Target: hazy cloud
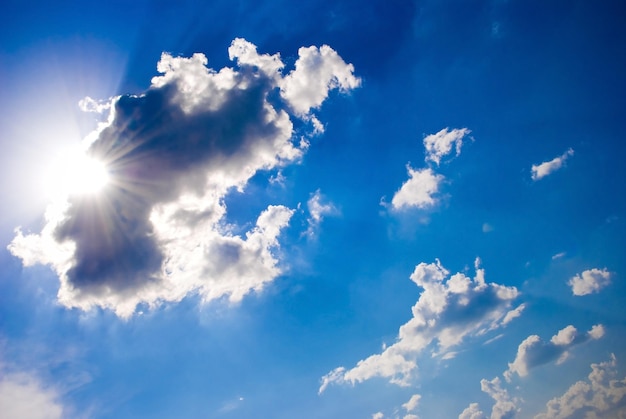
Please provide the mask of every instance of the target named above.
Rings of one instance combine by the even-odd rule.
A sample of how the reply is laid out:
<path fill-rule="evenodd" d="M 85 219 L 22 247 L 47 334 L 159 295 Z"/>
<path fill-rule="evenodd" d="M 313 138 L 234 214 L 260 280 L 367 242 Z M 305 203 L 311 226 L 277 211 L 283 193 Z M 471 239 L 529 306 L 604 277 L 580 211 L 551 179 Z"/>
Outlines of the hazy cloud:
<path fill-rule="evenodd" d="M 527 338 L 519 345 L 516 357 L 513 362 L 508 364 L 509 368 L 504 374 L 505 378 L 510 381 L 515 373 L 522 378 L 528 375 L 529 370 L 537 366 L 542 365 L 555 360 L 559 363 L 563 362 L 569 355 L 568 350 L 574 346 L 592 339 L 598 339 L 604 336 L 604 329 L 602 325 L 594 325 L 591 330 L 584 334 L 579 333 L 575 327 L 570 325 L 562 329 L 547 342 L 545 342 L 537 335 L 532 335 Z"/>
<path fill-rule="evenodd" d="M 421 395 L 417 394 L 415 394 L 405 403 L 401 406 L 408 412 L 414 412 L 417 408 L 419 404 L 421 397 Z"/>
<path fill-rule="evenodd" d="M 431 161 L 438 165 L 440 164 L 442 158 L 451 153 L 454 147 L 457 156 L 460 155 L 464 137 L 468 136 L 472 132 L 466 128 L 448 130 L 450 128 L 445 128 L 435 134 L 430 134 L 424 138 L 423 142 L 425 149 L 425 162 Z"/>
<path fill-rule="evenodd" d="M 60 400 L 60 394 L 55 388 L 45 385 L 34 375 L 22 372 L 11 372 L 3 371 L 2 377 L 0 377 L 0 409 L 2 417 L 11 418 L 36 419 L 54 419 L 66 417 L 67 412 Z"/>
<path fill-rule="evenodd" d="M 141 95 L 125 95 L 111 99 L 109 121 L 89 138 L 87 154 L 105 163 L 111 180 L 99 195 L 72 195 L 50 206 L 46 215 L 46 224 L 40 234 L 24 234 L 20 230 L 8 248 L 27 265 L 38 263 L 50 264 L 60 277 L 59 301 L 66 306 L 87 309 L 94 306 L 109 307 L 122 316 L 130 316 L 139 303 L 157 304 L 162 301 L 177 301 L 196 291 L 206 301 L 226 296 L 236 302 L 250 291 L 258 290 L 281 273 L 273 252 L 278 246 L 278 234 L 288 223 L 293 211 L 282 206 L 270 206 L 259 215 L 255 226 L 242 236 L 232 234 L 223 221 L 227 211 L 223 198 L 234 189 L 241 190 L 257 171 L 276 169 L 298 161 L 306 150 L 308 142 L 295 139 L 290 110 L 296 103 L 298 111 L 321 105 L 331 88 L 346 90 L 359 85 L 349 66 L 329 47 L 301 49 L 295 70 L 284 78 L 279 71 L 284 67 L 279 55 L 259 54 L 254 45 L 242 39 L 235 39 L 229 49 L 229 57 L 237 62 L 238 68 L 225 67 L 218 71 L 207 67 L 207 58 L 199 52 L 188 58 L 163 54 L 156 68 L 162 75 L 153 78 L 150 88 Z M 285 102 L 269 96 L 277 89 L 283 89 Z M 86 101 L 82 106 L 94 108 L 93 101 Z"/>
<path fill-rule="evenodd" d="M 577 296 L 581 296 L 599 292 L 601 289 L 610 284 L 611 280 L 611 273 L 606 268 L 602 269 L 593 268 L 593 269 L 583 271 L 581 274 L 577 274 L 568 281 L 568 285 L 572 288 L 572 293 Z"/>
<path fill-rule="evenodd" d="M 403 386 L 409 385 L 418 367 L 417 358 L 424 351 L 430 347 L 433 356 L 441 358 L 466 338 L 485 334 L 488 331 L 501 327 L 513 300 L 519 295 L 516 288 L 485 282 L 484 271 L 476 260 L 476 276 L 472 279 L 460 272 L 451 276 L 438 260 L 434 263 L 419 263 L 410 278 L 413 282 L 423 290 L 417 302 L 412 308 L 413 318 L 400 327 L 396 343 L 386 347 L 380 354 L 375 354 L 358 362 L 354 368 L 347 370 L 343 367 L 337 368 L 322 378 L 321 393 L 332 383 L 358 383 L 376 377 L 386 378 L 392 383 Z"/>
<path fill-rule="evenodd" d="M 327 201 L 318 189 L 315 193 L 313 193 L 307 203 L 307 207 L 310 215 L 307 220 L 309 225 L 306 234 L 310 236 L 314 236 L 320 224 L 326 215 L 336 214 L 337 210 L 333 204 Z"/>
<path fill-rule="evenodd" d="M 616 356 L 612 355 L 609 361 L 591 365 L 592 371 L 586 381 L 579 381 L 572 385 L 562 396 L 554 398 L 547 403 L 545 412 L 535 416 L 535 419 L 593 418 L 626 418 L 626 377 L 620 380 L 615 378 L 617 374 Z"/>
<path fill-rule="evenodd" d="M 534 181 L 538 180 L 544 177 L 561 168 L 564 164 L 567 159 L 574 154 L 574 150 L 570 148 L 566 152 L 561 155 L 549 161 L 542 163 L 538 165 L 532 165 L 531 170 L 531 176 Z"/>

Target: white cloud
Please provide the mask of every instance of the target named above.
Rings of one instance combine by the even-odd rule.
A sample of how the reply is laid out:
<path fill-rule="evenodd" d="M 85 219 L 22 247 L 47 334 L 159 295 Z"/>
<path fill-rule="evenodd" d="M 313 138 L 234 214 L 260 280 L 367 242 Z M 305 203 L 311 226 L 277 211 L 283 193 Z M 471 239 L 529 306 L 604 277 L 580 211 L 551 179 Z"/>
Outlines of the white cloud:
<path fill-rule="evenodd" d="M 513 310 L 509 311 L 503 320 L 503 325 L 505 325 L 509 323 L 513 320 L 521 315 L 526 306 L 525 304 L 520 304 L 518 307 Z"/>
<path fill-rule="evenodd" d="M 551 338 L 549 342 L 545 342 L 537 335 L 532 335 L 527 338 L 519 345 L 516 357 L 513 362 L 508 364 L 508 368 L 504 375 L 509 382 L 515 373 L 520 377 L 528 376 L 529 370 L 537 366 L 545 364 L 554 360 L 559 364 L 565 361 L 569 355 L 568 350 L 574 346 L 585 342 L 591 339 L 596 340 L 604 336 L 604 329 L 602 325 L 595 325 L 585 334 L 580 334 L 575 327 L 569 325 L 561 330 Z"/>
<path fill-rule="evenodd" d="M 418 366 L 417 357 L 430 347 L 434 356 L 440 358 L 448 353 L 450 349 L 457 346 L 467 338 L 483 335 L 488 331 L 501 327 L 513 300 L 519 295 L 517 289 L 493 283 L 485 283 L 484 270 L 477 265 L 475 278 L 471 279 L 461 272 L 452 275 L 437 261 L 431 264 L 421 263 L 416 267 L 410 279 L 424 290 L 412 309 L 413 317 L 405 324 L 400 327 L 396 343 L 386 347 L 380 354 L 375 354 L 358 362 L 354 368 L 347 370 L 343 367 L 336 368 L 321 379 L 320 394 L 331 384 L 349 383 L 354 384 L 376 377 L 386 378 L 392 383 L 406 387 L 414 377 Z"/>
<path fill-rule="evenodd" d="M 585 418 L 626 418 L 626 378 L 620 380 L 614 379 L 617 374 L 615 355 L 611 355 L 610 361 L 591 365 L 592 372 L 588 375 L 588 380 L 575 382 L 562 396 L 554 398 L 547 403 L 545 412 L 535 416 L 535 419 L 560 419 L 576 417 Z"/>
<path fill-rule="evenodd" d="M 497 377 L 490 381 L 485 379 L 481 380 L 481 390 L 490 396 L 495 402 L 492 408 L 491 419 L 513 419 L 520 410 L 517 406 L 519 402 L 516 398 L 512 398 L 508 393 L 507 390 L 502 388 L 500 379 Z"/>
<path fill-rule="evenodd" d="M 435 197 L 439 189 L 440 183 L 444 180 L 444 176 L 435 173 L 431 168 L 417 169 L 413 169 L 407 165 L 407 170 L 409 178 L 394 195 L 391 203 L 393 209 L 398 210 L 408 209 L 412 207 L 421 208 L 426 208 L 435 205 L 437 201 Z"/>
<path fill-rule="evenodd" d="M 601 289 L 610 284 L 611 280 L 611 273 L 606 268 L 602 269 L 593 268 L 593 269 L 583 271 L 581 274 L 577 274 L 568 281 L 568 285 L 572 288 L 572 293 L 577 296 L 581 296 L 599 292 Z"/>
<path fill-rule="evenodd" d="M 313 193 L 307 203 L 307 207 L 310 215 L 307 220 L 309 225 L 306 234 L 311 237 L 314 236 L 320 224 L 326 215 L 332 215 L 337 213 L 336 207 L 331 203 L 325 200 L 319 189 L 314 193 Z"/>
<path fill-rule="evenodd" d="M 574 154 L 574 150 L 570 148 L 566 152 L 559 156 L 549 161 L 542 163 L 538 165 L 532 165 L 531 170 L 531 178 L 536 181 L 544 177 L 561 168 L 564 164 L 567 159 Z"/>
<path fill-rule="evenodd" d="M 453 146 L 457 157 L 460 153 L 464 138 L 472 132 L 466 128 L 448 130 L 450 128 L 445 128 L 435 134 L 431 134 L 425 137 L 423 141 L 425 149 L 425 162 L 431 161 L 439 165 L 443 157 L 449 154 L 453 151 Z"/>
<path fill-rule="evenodd" d="M 421 395 L 417 394 L 415 394 L 405 403 L 401 406 L 408 412 L 414 412 L 417 408 L 421 399 Z"/>
<path fill-rule="evenodd" d="M 384 414 L 381 412 L 377 412 L 372 415 L 372 419 L 382 419 L 384 418 Z"/>
<path fill-rule="evenodd" d="M 458 419 L 484 419 L 485 417 L 484 413 L 480 408 L 478 403 L 471 403 L 467 408 L 463 410 L 463 412 L 459 415 Z"/>
<path fill-rule="evenodd" d="M 67 411 L 60 400 L 61 395 L 54 387 L 46 386 L 34 375 L 22 372 L 10 372 L 4 371 L 0 380 L 0 411 L 3 417 L 9 418 L 32 419 L 54 419 L 66 417 Z"/>
<path fill-rule="evenodd" d="M 562 258 L 565 256 L 566 256 L 566 252 L 561 252 L 559 253 L 558 253 L 552 256 L 552 260 L 554 260 Z"/>
<path fill-rule="evenodd" d="M 39 234 L 25 234 L 18 230 L 8 249 L 28 266 L 37 263 L 52 265 L 60 280 L 58 299 L 63 305 L 87 310 L 95 306 L 110 308 L 123 317 L 130 316 L 140 302 L 152 306 L 168 301 L 177 302 L 191 293 L 198 293 L 205 302 L 225 297 L 234 303 L 250 292 L 259 290 L 281 273 L 276 253 L 279 233 L 288 225 L 293 210 L 281 206 L 270 206 L 259 215 L 255 226 L 241 236 L 232 234 L 225 222 L 227 210 L 224 200 L 230 192 L 244 189 L 249 179 L 259 171 L 277 169 L 298 162 L 308 147 L 307 141 L 295 138 L 290 108 L 319 107 L 332 87 L 345 91 L 359 85 L 349 66 L 329 47 L 301 49 L 295 70 L 283 78 L 280 55 L 259 54 L 254 45 L 242 39 L 234 39 L 228 54 L 239 65 L 217 71 L 207 67 L 207 58 L 200 52 L 187 59 L 163 53 L 157 67 L 161 75 L 153 78 L 151 87 L 141 95 L 126 95 L 110 99 L 109 120 L 85 141 L 87 154 L 105 163 L 111 180 L 100 194 L 91 196 L 73 195 L 62 197 L 48 207 L 45 226 Z M 269 94 L 280 88 L 286 102 L 268 100 Z M 319 132 L 322 122 L 304 115 L 313 125 L 311 129 Z M 98 104 L 87 100 L 83 104 L 87 110 Z M 316 208 L 319 221 L 324 214 L 324 208 Z"/>
<path fill-rule="evenodd" d="M 281 95 L 291 106 L 297 114 L 304 115 L 308 114 L 312 108 L 318 108 L 327 97 L 330 89 L 339 89 L 342 93 L 360 86 L 361 80 L 353 75 L 354 69 L 353 64 L 347 64 L 330 46 L 324 45 L 319 48 L 313 46 L 300 48 L 298 52 L 299 57 L 295 64 L 295 69 L 282 79 L 280 85 Z"/>

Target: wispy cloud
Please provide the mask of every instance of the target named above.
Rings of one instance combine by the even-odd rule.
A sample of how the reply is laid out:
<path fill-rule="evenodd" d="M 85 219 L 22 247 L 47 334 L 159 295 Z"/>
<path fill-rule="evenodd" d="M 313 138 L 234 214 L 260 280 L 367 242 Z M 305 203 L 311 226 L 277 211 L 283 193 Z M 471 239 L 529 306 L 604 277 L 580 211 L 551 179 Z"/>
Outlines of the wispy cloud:
<path fill-rule="evenodd" d="M 435 134 L 431 134 L 425 137 L 423 141 L 425 149 L 425 162 L 432 162 L 439 166 L 442 158 L 451 153 L 454 149 L 456 156 L 460 155 L 463 143 L 463 139 L 472 132 L 467 128 L 455 129 L 445 128 Z"/>
<path fill-rule="evenodd" d="M 569 157 L 574 155 L 574 150 L 570 148 L 566 152 L 559 156 L 549 161 L 547 161 L 537 165 L 532 165 L 531 170 L 531 176 L 532 180 L 539 180 L 548 175 L 561 168 Z"/>
<path fill-rule="evenodd" d="M 335 214 L 339 211 L 331 202 L 327 201 L 318 188 L 318 190 L 314 193 L 313 193 L 307 203 L 307 207 L 310 215 L 307 220 L 309 225 L 306 232 L 309 237 L 314 237 L 320 224 L 323 220 L 325 216 Z"/>
<path fill-rule="evenodd" d="M 49 208 L 41 234 L 23 234 L 20 230 L 8 248 L 27 265 L 36 263 L 51 264 L 60 278 L 59 301 L 66 306 L 87 309 L 97 306 L 113 309 L 120 316 L 129 317 L 140 302 L 154 305 L 164 301 L 179 301 L 190 293 L 198 293 L 205 302 L 225 296 L 235 302 L 251 291 L 259 290 L 281 273 L 273 250 L 279 246 L 278 237 L 289 221 L 294 210 L 278 205 L 269 207 L 259 214 L 255 226 L 243 236 L 233 236 L 223 222 L 227 212 L 224 197 L 234 189 L 242 190 L 257 171 L 277 169 L 299 161 L 309 143 L 295 139 L 292 117 L 312 120 L 311 110 L 319 107 L 332 89 L 346 91 L 360 85 L 351 67 L 329 46 L 301 48 L 293 70 L 283 77 L 280 55 L 259 54 L 253 44 L 238 37 L 229 47 L 229 57 L 237 63 L 237 68 L 224 67 L 218 71 L 207 67 L 207 58 L 200 52 L 187 59 L 163 53 L 157 67 L 161 75 L 153 78 L 150 88 L 140 95 L 125 95 L 109 100 L 109 121 L 89 138 L 87 154 L 105 163 L 111 180 L 100 194 L 93 196 L 73 195 Z M 87 100 L 82 105 L 89 110 L 104 110 L 106 105 Z M 270 93 L 279 89 L 283 100 L 269 99 Z"/>

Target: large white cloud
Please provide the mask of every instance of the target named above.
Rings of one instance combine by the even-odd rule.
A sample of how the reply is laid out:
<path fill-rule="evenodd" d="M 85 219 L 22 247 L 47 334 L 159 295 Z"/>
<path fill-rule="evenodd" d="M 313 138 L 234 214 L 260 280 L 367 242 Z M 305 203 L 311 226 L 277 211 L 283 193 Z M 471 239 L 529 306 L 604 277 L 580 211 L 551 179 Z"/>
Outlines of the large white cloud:
<path fill-rule="evenodd" d="M 426 208 L 435 205 L 437 201 L 437 195 L 440 183 L 444 180 L 444 176 L 436 173 L 430 168 L 414 169 L 407 165 L 407 170 L 409 178 L 393 196 L 391 204 L 393 209 L 398 210 L 408 209 L 412 207 L 419 208 Z"/>
<path fill-rule="evenodd" d="M 520 377 L 528 376 L 529 370 L 537 366 L 545 364 L 554 360 L 561 364 L 569 355 L 569 350 L 574 346 L 585 342 L 591 339 L 599 339 L 604 336 L 604 329 L 602 325 L 595 325 L 586 334 L 580 334 L 574 326 L 570 325 L 562 329 L 547 342 L 545 342 L 537 335 L 532 335 L 527 338 L 519 345 L 516 357 L 513 362 L 508 364 L 509 366 L 504 375 L 509 382 L 515 373 Z"/>
<path fill-rule="evenodd" d="M 586 381 L 579 381 L 572 385 L 564 394 L 549 401 L 546 406 L 546 411 L 536 416 L 535 419 L 593 418 L 611 418 L 622 419 L 626 418 L 626 377 L 620 380 L 614 378 L 617 374 L 615 356 L 611 355 L 610 361 L 590 365 L 592 370 Z"/>
<path fill-rule="evenodd" d="M 468 128 L 454 129 L 445 128 L 436 133 L 426 136 L 423 141 L 425 149 L 425 158 L 426 162 L 431 161 L 438 165 L 440 164 L 442 158 L 449 154 L 453 151 L 453 145 L 457 157 L 460 153 L 464 138 L 472 132 Z"/>
<path fill-rule="evenodd" d="M 152 305 L 165 301 L 178 301 L 191 293 L 198 293 L 206 301 L 224 297 L 236 302 L 251 291 L 260 289 L 281 273 L 275 253 L 280 232 L 288 223 L 293 211 L 283 206 L 270 206 L 259 215 L 255 226 L 243 235 L 234 235 L 225 221 L 227 209 L 223 200 L 232 189 L 241 190 L 258 171 L 278 168 L 299 161 L 309 144 L 295 136 L 291 117 L 302 117 L 310 121 L 309 108 L 320 106 L 330 89 L 348 90 L 359 85 L 351 65 L 346 64 L 330 47 L 301 49 L 293 71 L 283 78 L 281 71 L 284 67 L 279 55 L 259 54 L 254 45 L 242 39 L 235 39 L 229 49 L 229 55 L 239 66 L 217 71 L 207 67 L 207 58 L 199 53 L 187 58 L 163 54 L 157 66 L 161 75 L 153 78 L 150 88 L 142 94 L 116 97 L 109 102 L 109 120 L 86 139 L 87 154 L 106 163 L 111 181 L 99 195 L 70 195 L 49 206 L 46 216 L 46 224 L 39 234 L 18 233 L 8 248 L 27 265 L 41 263 L 51 265 L 60 277 L 59 301 L 66 306 L 87 309 L 96 306 L 111 308 L 121 316 L 130 316 L 140 302 Z M 281 89 L 284 100 L 269 94 Z"/>
<path fill-rule="evenodd" d="M 577 274 L 568 281 L 568 285 L 572 288 L 572 293 L 577 296 L 581 296 L 599 292 L 601 289 L 610 284 L 611 278 L 611 273 L 606 268 L 602 269 L 593 268 L 593 269 L 583 271 L 581 274 Z"/>
<path fill-rule="evenodd" d="M 319 393 L 323 392 L 331 384 L 349 383 L 354 384 L 376 377 L 388 379 L 392 383 L 403 386 L 409 385 L 415 374 L 418 367 L 418 356 L 430 348 L 433 357 L 439 357 L 443 360 L 448 359 L 449 350 L 463 342 L 467 338 L 482 335 L 489 331 L 503 326 L 512 303 L 519 293 L 516 288 L 485 282 L 484 273 L 477 258 L 475 278 L 471 279 L 463 273 L 457 273 L 451 276 L 438 260 L 434 263 L 419 263 L 410 278 L 413 282 L 424 290 L 412 309 L 413 317 L 405 324 L 401 326 L 395 343 L 385 348 L 382 353 L 372 355 L 358 362 L 356 366 L 349 370 L 343 367 L 338 367 L 322 378 Z"/>
<path fill-rule="evenodd" d="M 546 176 L 559 169 L 563 166 L 568 158 L 574 154 L 574 150 L 570 148 L 564 153 L 560 156 L 554 158 L 554 159 L 542 163 L 537 165 L 532 165 L 531 170 L 531 178 L 536 181 L 541 179 Z"/>

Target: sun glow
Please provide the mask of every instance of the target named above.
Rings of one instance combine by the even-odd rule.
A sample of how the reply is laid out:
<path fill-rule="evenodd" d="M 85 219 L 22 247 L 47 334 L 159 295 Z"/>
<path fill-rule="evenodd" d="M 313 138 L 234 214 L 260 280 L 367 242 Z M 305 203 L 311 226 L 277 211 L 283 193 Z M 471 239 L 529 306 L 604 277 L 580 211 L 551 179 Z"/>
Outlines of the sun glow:
<path fill-rule="evenodd" d="M 45 172 L 45 188 L 47 193 L 57 197 L 61 196 L 95 194 L 99 192 L 109 183 L 110 177 L 106 165 L 102 162 L 87 155 L 81 150 L 75 150 L 61 154 L 50 169 Z"/>

